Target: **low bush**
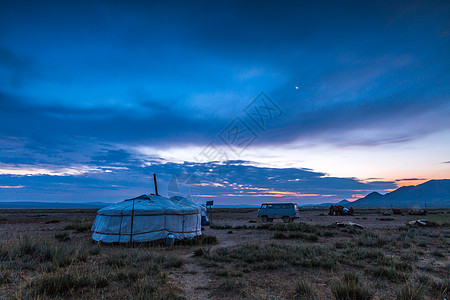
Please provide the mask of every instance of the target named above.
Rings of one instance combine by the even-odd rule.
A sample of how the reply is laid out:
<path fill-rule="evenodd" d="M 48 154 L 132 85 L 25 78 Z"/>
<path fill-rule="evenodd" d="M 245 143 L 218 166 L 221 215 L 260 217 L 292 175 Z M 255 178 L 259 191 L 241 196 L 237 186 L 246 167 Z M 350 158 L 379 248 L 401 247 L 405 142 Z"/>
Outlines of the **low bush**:
<path fill-rule="evenodd" d="M 167 257 L 164 263 L 164 267 L 169 268 L 178 268 L 182 267 L 185 262 L 183 258 L 178 256 L 172 255 Z"/>
<path fill-rule="evenodd" d="M 390 267 L 379 266 L 377 267 L 370 267 L 365 271 L 370 274 L 376 277 L 386 279 L 392 282 L 402 282 L 408 279 L 408 277 L 406 274 L 399 272 L 394 268 Z"/>
<path fill-rule="evenodd" d="M 51 224 L 60 223 L 61 221 L 57 219 L 51 219 L 53 220 L 49 220 L 44 223 L 48 224 Z"/>
<path fill-rule="evenodd" d="M 320 235 L 320 231 L 315 226 L 305 223 L 299 222 L 301 223 L 287 223 L 289 224 L 278 223 L 271 225 L 268 229 L 275 231 L 280 231 L 299 232 L 310 233 L 318 235 Z"/>
<path fill-rule="evenodd" d="M 131 260 L 131 259 L 127 254 L 121 253 L 119 254 L 115 254 L 108 256 L 105 262 L 105 264 L 109 266 L 114 267 L 120 268 L 130 264 Z"/>
<path fill-rule="evenodd" d="M 299 280 L 301 281 L 296 282 L 294 290 L 294 297 L 298 299 L 311 300 L 319 299 L 317 297 L 316 291 L 310 282 L 303 280 Z"/>
<path fill-rule="evenodd" d="M 288 235 L 282 232 L 276 232 L 273 236 L 272 238 L 275 239 L 302 239 L 314 242 L 316 242 L 319 240 L 319 236 L 316 234 L 311 234 L 300 232 L 289 233 Z"/>
<path fill-rule="evenodd" d="M 210 227 L 212 229 L 232 229 L 233 227 L 234 226 L 228 225 L 219 225 L 211 224 Z"/>
<path fill-rule="evenodd" d="M 205 252 L 205 250 L 201 248 L 196 248 L 198 249 L 194 250 L 194 256 L 197 257 L 203 256 L 203 255 Z"/>
<path fill-rule="evenodd" d="M 54 238 L 59 241 L 62 242 L 69 241 L 71 239 L 69 234 L 66 232 L 62 233 L 58 233 L 54 235 Z"/>
<path fill-rule="evenodd" d="M 191 239 L 175 240 L 175 245 L 189 246 L 200 245 L 214 245 L 218 243 L 217 237 L 215 236 L 203 235 Z"/>
<path fill-rule="evenodd" d="M 336 263 L 336 258 L 335 253 L 328 248 L 324 247 L 308 245 L 289 245 L 267 244 L 248 244 L 233 248 L 219 248 L 205 256 L 210 260 L 217 262 L 235 262 L 241 264 L 244 262 L 252 265 L 253 269 L 277 269 L 289 265 L 330 269 L 334 267 Z"/>
<path fill-rule="evenodd" d="M 336 300 L 367 300 L 372 299 L 373 295 L 372 291 L 359 282 L 359 280 L 357 276 L 353 274 L 345 274 L 342 282 L 337 283 L 332 286 L 332 292 Z"/>
<path fill-rule="evenodd" d="M 160 273 L 155 276 L 147 276 L 142 278 L 135 282 L 133 286 L 134 292 L 133 299 L 141 300 L 154 299 L 183 299 L 180 294 L 179 289 L 168 283 L 167 279 L 165 274 Z"/>
<path fill-rule="evenodd" d="M 425 299 L 424 294 L 423 286 L 420 284 L 416 284 L 412 282 L 407 282 L 407 283 L 396 291 L 396 294 L 397 300 L 420 300 Z"/>
<path fill-rule="evenodd" d="M 364 233 L 363 235 L 358 238 L 357 243 L 359 246 L 368 247 L 376 247 L 380 248 L 387 244 L 390 241 L 386 238 L 381 237 L 377 234 L 373 233 Z"/>
<path fill-rule="evenodd" d="M 108 285 L 107 277 L 96 274 L 89 274 L 70 270 L 68 271 L 49 274 L 45 274 L 33 280 L 31 284 L 31 288 L 32 294 L 37 295 L 54 296 L 63 295 L 71 291 L 85 287 L 102 288 Z"/>
<path fill-rule="evenodd" d="M 65 230 L 74 230 L 81 233 L 84 232 L 89 231 L 91 228 L 93 223 L 90 221 L 89 221 L 76 220 L 71 223 L 65 226 L 64 229 Z"/>
<path fill-rule="evenodd" d="M 433 250 L 431 253 L 432 256 L 439 258 L 444 258 L 445 256 L 446 255 L 441 252 L 442 251 L 437 250 Z"/>

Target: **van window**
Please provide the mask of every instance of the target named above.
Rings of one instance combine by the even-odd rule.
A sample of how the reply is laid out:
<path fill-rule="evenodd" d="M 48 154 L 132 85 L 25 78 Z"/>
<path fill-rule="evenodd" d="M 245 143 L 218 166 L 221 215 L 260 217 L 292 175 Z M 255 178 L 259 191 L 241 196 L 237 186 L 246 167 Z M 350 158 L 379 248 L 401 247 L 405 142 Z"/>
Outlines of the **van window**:
<path fill-rule="evenodd" d="M 273 205 L 268 205 L 267 208 L 271 209 L 272 207 L 273 209 Z"/>
<path fill-rule="evenodd" d="M 267 208 L 267 206 L 268 205 L 264 204 L 260 207 L 263 209 Z"/>

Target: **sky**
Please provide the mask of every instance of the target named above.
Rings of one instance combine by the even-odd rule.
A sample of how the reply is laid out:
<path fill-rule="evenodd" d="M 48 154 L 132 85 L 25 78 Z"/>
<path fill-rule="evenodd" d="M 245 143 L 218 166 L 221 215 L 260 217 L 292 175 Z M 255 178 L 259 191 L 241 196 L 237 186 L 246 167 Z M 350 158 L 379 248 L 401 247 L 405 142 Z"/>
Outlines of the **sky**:
<path fill-rule="evenodd" d="M 154 191 L 152 175 L 157 173 L 160 193 L 165 196 L 182 195 L 200 203 L 210 200 L 222 205 L 258 205 L 264 202 L 296 202 L 301 204 L 355 200 L 375 191 L 386 193 L 402 186 L 419 184 L 428 180 L 450 178 L 450 3 L 446 1 L 172 1 L 5 1 L 0 2 L 0 201 L 83 202 L 116 202 Z"/>

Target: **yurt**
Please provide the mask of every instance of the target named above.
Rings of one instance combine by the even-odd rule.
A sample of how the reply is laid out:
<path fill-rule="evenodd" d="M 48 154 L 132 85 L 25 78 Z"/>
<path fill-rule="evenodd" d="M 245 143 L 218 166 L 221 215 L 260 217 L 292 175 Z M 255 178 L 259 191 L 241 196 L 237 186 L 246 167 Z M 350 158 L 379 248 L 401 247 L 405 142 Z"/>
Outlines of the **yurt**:
<path fill-rule="evenodd" d="M 184 197 L 180 196 L 173 196 L 169 199 L 179 201 L 184 203 L 188 203 L 192 204 L 197 205 L 200 207 L 201 211 L 201 225 L 204 226 L 209 225 L 209 219 L 207 213 L 206 207 L 203 205 L 197 204 L 189 200 Z"/>
<path fill-rule="evenodd" d="M 105 207 L 99 210 L 92 227 L 94 241 L 110 243 L 145 242 L 168 238 L 169 235 L 173 235 L 175 239 L 182 239 L 191 238 L 201 235 L 201 209 L 197 204 L 179 201 L 152 194 L 153 195 L 144 195 Z"/>

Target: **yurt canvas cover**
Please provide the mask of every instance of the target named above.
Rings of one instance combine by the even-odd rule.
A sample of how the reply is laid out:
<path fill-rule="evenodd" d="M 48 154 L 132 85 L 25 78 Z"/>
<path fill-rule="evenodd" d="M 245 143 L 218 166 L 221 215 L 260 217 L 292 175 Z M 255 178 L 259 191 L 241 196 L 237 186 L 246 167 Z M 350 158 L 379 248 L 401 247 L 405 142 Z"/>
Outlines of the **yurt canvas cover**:
<path fill-rule="evenodd" d="M 169 233 L 172 233 L 176 239 L 192 238 L 201 234 L 201 210 L 198 205 L 178 201 L 155 195 L 142 195 L 135 198 L 126 200 L 116 204 L 108 206 L 99 210 L 96 218 L 92 227 L 93 232 L 93 240 L 104 242 L 130 242 L 130 237 L 133 242 L 144 242 L 162 239 L 166 238 Z"/>
<path fill-rule="evenodd" d="M 203 205 L 197 204 L 189 200 L 184 197 L 180 196 L 173 196 L 169 199 L 185 203 L 187 203 L 199 206 L 201 210 L 201 224 L 202 226 L 206 226 L 208 224 L 209 220 L 207 213 L 206 207 Z"/>

